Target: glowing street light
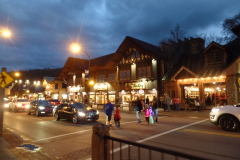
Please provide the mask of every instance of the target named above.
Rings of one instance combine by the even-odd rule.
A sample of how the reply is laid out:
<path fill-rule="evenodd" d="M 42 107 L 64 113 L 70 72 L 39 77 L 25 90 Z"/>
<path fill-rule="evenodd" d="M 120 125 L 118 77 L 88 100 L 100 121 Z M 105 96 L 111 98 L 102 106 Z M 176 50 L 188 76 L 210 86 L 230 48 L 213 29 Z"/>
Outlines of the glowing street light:
<path fill-rule="evenodd" d="M 77 53 L 80 51 L 80 46 L 76 43 L 72 43 L 74 44 L 71 44 L 70 48 L 72 52 Z"/>
<path fill-rule="evenodd" d="M 93 85 L 95 83 L 92 81 L 88 83 L 91 85 Z"/>
<path fill-rule="evenodd" d="M 15 74 L 16 77 L 19 77 L 20 74 L 17 72 Z"/>
<path fill-rule="evenodd" d="M 11 33 L 10 32 L 6 30 L 7 31 L 4 31 L 2 32 L 5 37 L 10 37 L 11 35 Z"/>

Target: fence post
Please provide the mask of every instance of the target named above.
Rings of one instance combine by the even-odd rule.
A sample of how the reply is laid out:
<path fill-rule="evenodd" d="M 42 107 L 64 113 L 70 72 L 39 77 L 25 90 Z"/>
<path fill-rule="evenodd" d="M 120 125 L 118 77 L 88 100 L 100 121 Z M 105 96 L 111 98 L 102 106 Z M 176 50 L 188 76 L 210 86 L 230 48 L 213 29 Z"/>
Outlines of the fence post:
<path fill-rule="evenodd" d="M 107 135 L 109 136 L 109 127 L 103 124 L 98 124 L 93 126 L 92 143 L 92 160 L 104 160 L 104 153 L 107 153 L 107 159 L 110 159 L 110 141 L 107 141 L 107 146 L 105 146 L 107 149 L 108 150 L 104 151 L 104 136 Z"/>

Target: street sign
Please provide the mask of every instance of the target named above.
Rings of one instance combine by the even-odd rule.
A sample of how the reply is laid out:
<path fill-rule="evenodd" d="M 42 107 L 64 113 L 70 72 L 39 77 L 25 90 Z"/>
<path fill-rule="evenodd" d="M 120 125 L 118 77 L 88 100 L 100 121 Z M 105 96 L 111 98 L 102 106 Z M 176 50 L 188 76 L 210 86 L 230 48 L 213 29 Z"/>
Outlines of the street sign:
<path fill-rule="evenodd" d="M 3 89 L 4 88 L 14 80 L 11 76 L 10 76 L 4 71 L 3 70 L 1 74 L 0 72 L 0 85 Z"/>

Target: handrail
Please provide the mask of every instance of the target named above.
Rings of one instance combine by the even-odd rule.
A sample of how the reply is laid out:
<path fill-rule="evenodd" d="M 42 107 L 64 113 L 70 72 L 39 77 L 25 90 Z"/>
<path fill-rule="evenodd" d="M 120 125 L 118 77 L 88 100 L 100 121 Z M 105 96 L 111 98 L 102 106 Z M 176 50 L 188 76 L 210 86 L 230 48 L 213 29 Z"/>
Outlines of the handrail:
<path fill-rule="evenodd" d="M 116 141 L 122 143 L 128 144 L 134 146 L 141 147 L 139 148 L 144 148 L 146 149 L 155 151 L 165 153 L 167 154 L 176 156 L 189 159 L 200 160 L 208 160 L 208 159 L 197 157 L 187 154 L 176 151 L 171 150 L 167 149 L 165 149 L 158 147 L 148 145 L 135 142 L 125 140 L 109 136 L 105 135 L 105 137 L 103 137 L 109 140 Z"/>

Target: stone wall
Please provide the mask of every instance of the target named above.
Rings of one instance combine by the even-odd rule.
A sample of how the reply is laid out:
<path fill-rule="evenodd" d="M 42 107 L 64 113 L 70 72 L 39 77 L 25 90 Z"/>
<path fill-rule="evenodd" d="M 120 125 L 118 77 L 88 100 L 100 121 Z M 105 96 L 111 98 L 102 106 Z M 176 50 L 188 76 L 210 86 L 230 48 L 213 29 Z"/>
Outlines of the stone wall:
<path fill-rule="evenodd" d="M 238 103 L 238 75 L 228 75 L 226 78 L 226 85 L 227 95 L 227 99 L 228 105 L 233 105 Z"/>

